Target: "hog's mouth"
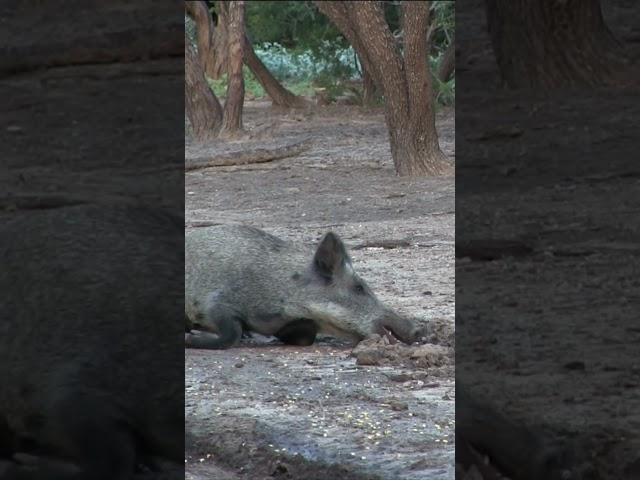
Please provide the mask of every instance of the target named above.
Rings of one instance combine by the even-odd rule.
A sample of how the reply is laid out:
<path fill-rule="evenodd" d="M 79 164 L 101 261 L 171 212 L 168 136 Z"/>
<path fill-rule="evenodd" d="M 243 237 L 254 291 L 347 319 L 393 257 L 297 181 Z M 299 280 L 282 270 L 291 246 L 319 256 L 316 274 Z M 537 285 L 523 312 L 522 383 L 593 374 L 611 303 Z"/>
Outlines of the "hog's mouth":
<path fill-rule="evenodd" d="M 381 333 L 382 337 L 386 337 L 388 340 L 390 344 L 396 344 L 403 341 L 393 332 L 394 331 L 390 328 L 382 325 L 381 329 Z"/>

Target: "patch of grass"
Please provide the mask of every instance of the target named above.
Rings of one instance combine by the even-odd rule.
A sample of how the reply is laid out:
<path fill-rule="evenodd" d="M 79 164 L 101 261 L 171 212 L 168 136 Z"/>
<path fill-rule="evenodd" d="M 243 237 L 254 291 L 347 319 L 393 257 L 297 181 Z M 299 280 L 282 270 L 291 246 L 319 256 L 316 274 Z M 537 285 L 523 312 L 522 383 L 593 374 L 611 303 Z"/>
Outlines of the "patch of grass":
<path fill-rule="evenodd" d="M 245 96 L 251 98 L 262 98 L 266 96 L 266 93 L 263 88 L 248 67 L 244 66 L 243 69 L 243 74 L 245 85 Z M 208 82 L 213 91 L 218 98 L 225 98 L 228 84 L 228 77 L 225 73 L 220 79 L 216 80 L 207 79 Z"/>
<path fill-rule="evenodd" d="M 313 96 L 315 92 L 312 83 L 308 80 L 301 80 L 299 81 L 295 81 L 288 84 L 284 84 L 285 88 L 286 88 L 296 95 Z"/>
<path fill-rule="evenodd" d="M 260 99 L 267 96 L 263 88 L 249 69 L 244 66 L 243 71 L 245 86 L 245 94 L 247 98 L 253 98 Z M 283 86 L 296 95 L 300 95 L 313 96 L 315 92 L 314 86 L 310 80 L 293 80 L 289 82 L 283 82 Z M 220 79 L 216 80 L 206 79 L 216 96 L 220 99 L 226 98 L 226 94 L 228 83 L 228 78 L 225 73 Z"/>

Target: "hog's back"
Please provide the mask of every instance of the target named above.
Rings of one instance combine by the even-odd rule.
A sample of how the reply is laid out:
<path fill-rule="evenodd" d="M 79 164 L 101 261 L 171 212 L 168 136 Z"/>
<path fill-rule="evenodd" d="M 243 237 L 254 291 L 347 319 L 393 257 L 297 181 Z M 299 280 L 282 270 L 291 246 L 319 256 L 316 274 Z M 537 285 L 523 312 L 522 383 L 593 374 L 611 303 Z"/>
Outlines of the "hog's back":
<path fill-rule="evenodd" d="M 223 225 L 187 230 L 185 234 L 185 313 L 188 318 L 193 319 L 202 313 L 202 309 L 214 298 L 224 298 L 225 302 L 231 303 L 235 310 L 245 314 L 257 304 L 279 296 L 281 291 L 285 289 L 292 274 L 304 268 L 307 256 L 311 259 L 311 254 L 302 248 L 280 239 L 256 228 L 242 225 Z"/>

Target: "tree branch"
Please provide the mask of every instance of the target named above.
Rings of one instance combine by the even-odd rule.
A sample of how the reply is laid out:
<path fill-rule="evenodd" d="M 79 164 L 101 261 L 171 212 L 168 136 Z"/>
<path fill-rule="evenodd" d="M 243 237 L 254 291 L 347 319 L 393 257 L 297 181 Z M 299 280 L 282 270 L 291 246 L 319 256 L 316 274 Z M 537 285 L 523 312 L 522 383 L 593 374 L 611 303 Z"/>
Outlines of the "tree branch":
<path fill-rule="evenodd" d="M 214 55 L 213 48 L 213 36 L 214 28 L 212 19 L 206 4 L 204 1 L 185 1 L 185 12 L 193 19 L 196 24 L 196 37 L 198 49 L 198 54 L 201 66 L 205 73 L 212 78 L 216 78 L 212 73 L 210 64 Z"/>

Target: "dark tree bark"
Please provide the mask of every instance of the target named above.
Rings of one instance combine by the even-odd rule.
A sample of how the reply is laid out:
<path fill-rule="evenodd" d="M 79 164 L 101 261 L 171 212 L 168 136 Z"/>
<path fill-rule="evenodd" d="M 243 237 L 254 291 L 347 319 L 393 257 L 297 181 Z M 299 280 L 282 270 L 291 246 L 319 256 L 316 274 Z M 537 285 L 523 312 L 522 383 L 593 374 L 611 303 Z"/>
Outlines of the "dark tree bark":
<path fill-rule="evenodd" d="M 222 121 L 222 108 L 219 102 L 207 84 L 202 67 L 196 54 L 188 39 L 185 37 L 185 103 L 187 115 L 193 129 L 194 138 L 198 141 L 205 141 L 216 137 L 221 127 Z"/>
<path fill-rule="evenodd" d="M 213 24 L 212 19 L 206 4 L 204 1 L 185 1 L 185 12 L 192 18 L 196 24 L 196 35 L 200 64 L 206 75 L 213 79 L 218 79 L 226 69 L 226 48 L 217 48 L 218 55 L 214 55 L 215 47 L 219 42 L 220 35 L 213 36 L 216 29 Z M 226 35 L 222 44 L 226 46 Z"/>
<path fill-rule="evenodd" d="M 242 113 L 244 98 L 244 83 L 243 74 L 244 42 L 245 36 L 244 17 L 245 5 L 244 1 L 238 0 L 228 2 L 228 80 L 227 95 L 224 108 L 222 129 L 221 133 L 227 136 L 234 136 L 242 131 Z"/>
<path fill-rule="evenodd" d="M 486 0 L 488 24 L 495 55 L 504 83 L 511 88 L 550 88 L 572 86 L 590 86 L 607 84 L 614 81 L 627 63 L 620 45 L 603 21 L 599 0 Z"/>
<path fill-rule="evenodd" d="M 310 104 L 305 99 L 292 93 L 280 84 L 255 53 L 249 39 L 245 37 L 245 44 L 244 61 L 271 99 L 274 106 L 286 108 L 296 108 L 308 106 Z"/>
<path fill-rule="evenodd" d="M 439 66 L 437 74 L 438 79 L 442 82 L 447 82 L 453 73 L 455 69 L 455 36 L 451 41 L 444 53 Z"/>
<path fill-rule="evenodd" d="M 400 175 L 437 175 L 453 173 L 453 168 L 439 147 L 435 123 L 431 77 L 427 61 L 428 45 L 426 39 L 429 22 L 429 2 L 402 2 L 402 17 L 404 36 L 404 56 L 400 51 L 386 21 L 380 2 L 354 2 L 316 1 L 317 8 L 330 19 L 346 37 L 358 54 L 363 66 L 371 75 L 385 99 L 385 116 L 390 136 L 391 151 L 396 171 Z"/>
<path fill-rule="evenodd" d="M 229 52 L 228 48 L 229 40 L 229 15 L 230 1 L 216 1 L 216 8 L 217 20 L 212 35 L 212 48 L 210 55 L 213 59 L 214 65 L 211 78 L 218 79 L 224 74 L 228 72 Z"/>
<path fill-rule="evenodd" d="M 378 96 L 376 87 L 375 82 L 372 76 L 367 69 L 363 65 L 362 69 L 363 87 L 363 104 L 367 106 L 374 105 Z"/>

